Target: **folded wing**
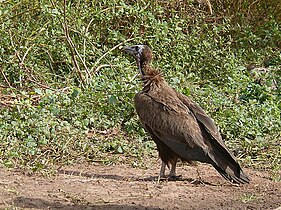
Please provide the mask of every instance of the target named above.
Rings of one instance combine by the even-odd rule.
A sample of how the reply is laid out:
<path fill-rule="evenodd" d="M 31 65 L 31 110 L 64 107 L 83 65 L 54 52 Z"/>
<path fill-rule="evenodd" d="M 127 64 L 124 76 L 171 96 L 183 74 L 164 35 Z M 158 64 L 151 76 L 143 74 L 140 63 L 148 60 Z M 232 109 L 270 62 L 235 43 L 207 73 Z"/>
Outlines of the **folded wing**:
<path fill-rule="evenodd" d="M 244 174 L 238 163 L 235 161 L 234 157 L 226 147 L 223 142 L 218 130 L 215 125 L 212 119 L 208 117 L 202 109 L 183 94 L 178 93 L 168 86 L 164 86 L 157 89 L 163 91 L 162 93 L 150 91 L 137 94 L 135 98 L 135 103 L 136 109 L 142 123 L 148 132 L 159 139 L 182 159 L 188 161 L 193 160 L 212 164 L 215 168 L 224 178 L 237 183 L 248 183 L 249 181 L 248 177 Z"/>

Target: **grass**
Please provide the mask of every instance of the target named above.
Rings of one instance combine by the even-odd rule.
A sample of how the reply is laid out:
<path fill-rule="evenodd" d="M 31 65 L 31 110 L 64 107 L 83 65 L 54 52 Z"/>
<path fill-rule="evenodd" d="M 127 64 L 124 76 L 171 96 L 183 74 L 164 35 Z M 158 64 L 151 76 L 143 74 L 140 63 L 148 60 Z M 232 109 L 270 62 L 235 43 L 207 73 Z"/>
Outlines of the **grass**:
<path fill-rule="evenodd" d="M 145 161 L 157 155 L 154 144 L 141 127 L 133 107 L 133 97 L 141 87 L 141 82 L 135 77 L 137 70 L 134 62 L 120 52 L 121 46 L 139 43 L 149 44 L 155 53 L 154 65 L 162 70 L 170 84 L 196 101 L 215 119 L 228 146 L 244 165 L 271 170 L 275 180 L 280 180 L 278 173 L 281 164 L 280 137 L 281 126 L 280 81 L 280 65 L 281 61 L 280 48 L 280 16 L 275 1 L 267 1 L 267 5 L 249 0 L 231 10 L 234 1 L 217 2 L 212 4 L 214 13 L 210 15 L 209 10 L 195 1 L 171 1 L 167 2 L 110 0 L 99 2 L 86 1 L 77 3 L 56 1 L 32 1 L 26 0 L 17 2 L 5 1 L 0 6 L 1 37 L 0 78 L 1 91 L 0 96 L 1 105 L 0 110 L 0 164 L 10 167 L 18 167 L 34 171 L 49 169 L 56 165 L 70 164 L 83 161 L 96 161 L 104 163 L 126 162 L 137 167 L 145 166 Z M 267 73 L 248 69 L 248 64 L 254 64 L 267 68 Z"/>
<path fill-rule="evenodd" d="M 251 194 L 243 194 L 240 198 L 241 201 L 246 204 L 246 203 L 253 202 L 257 200 L 258 200 L 258 196 Z"/>

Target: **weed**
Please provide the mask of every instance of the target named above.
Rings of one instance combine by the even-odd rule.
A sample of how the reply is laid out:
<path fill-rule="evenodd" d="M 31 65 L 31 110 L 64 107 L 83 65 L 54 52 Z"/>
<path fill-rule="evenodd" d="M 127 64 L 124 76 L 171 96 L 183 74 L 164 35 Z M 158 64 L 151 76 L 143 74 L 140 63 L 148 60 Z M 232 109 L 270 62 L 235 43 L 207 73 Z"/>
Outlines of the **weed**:
<path fill-rule="evenodd" d="M 247 203 L 252 202 L 258 199 L 259 198 L 255 195 L 251 194 L 243 194 L 240 198 L 243 203 Z"/>

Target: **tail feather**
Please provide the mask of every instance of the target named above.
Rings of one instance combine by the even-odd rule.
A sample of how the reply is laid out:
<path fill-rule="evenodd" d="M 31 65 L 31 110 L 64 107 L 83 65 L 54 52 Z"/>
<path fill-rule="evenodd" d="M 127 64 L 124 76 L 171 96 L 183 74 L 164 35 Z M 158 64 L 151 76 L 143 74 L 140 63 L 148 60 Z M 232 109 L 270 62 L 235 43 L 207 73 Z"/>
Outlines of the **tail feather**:
<path fill-rule="evenodd" d="M 219 172 L 222 177 L 231 182 L 239 184 L 246 184 L 250 182 L 250 180 L 248 176 L 243 172 L 239 165 L 238 165 L 239 167 L 236 171 L 236 172 L 229 168 L 227 169 L 229 170 L 225 170 L 218 166 L 217 164 L 213 163 L 213 167 Z"/>
<path fill-rule="evenodd" d="M 220 144 L 216 141 L 211 141 L 211 148 L 208 154 L 211 160 L 211 163 L 216 170 L 226 179 L 232 182 L 240 184 L 244 184 L 249 183 L 250 180 L 248 176 L 244 173 L 239 164 L 235 159 L 234 157 L 228 149 Z"/>
<path fill-rule="evenodd" d="M 234 156 L 227 148 L 219 135 L 216 136 L 209 132 L 209 131 L 205 126 L 204 124 L 200 123 L 199 124 L 202 132 L 203 138 L 208 147 L 205 154 L 208 158 L 208 161 L 204 161 L 211 164 L 213 165 L 213 166 L 225 179 L 235 183 L 242 184 L 249 183 L 250 179 L 248 177 L 242 170 L 238 162 L 236 161 Z"/>

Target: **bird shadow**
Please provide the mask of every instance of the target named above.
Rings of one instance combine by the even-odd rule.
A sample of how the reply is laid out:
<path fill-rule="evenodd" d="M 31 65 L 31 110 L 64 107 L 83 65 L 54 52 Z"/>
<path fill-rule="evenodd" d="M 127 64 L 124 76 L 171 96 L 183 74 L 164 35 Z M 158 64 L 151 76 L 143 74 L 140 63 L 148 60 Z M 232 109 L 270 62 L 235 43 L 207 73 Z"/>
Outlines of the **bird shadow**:
<path fill-rule="evenodd" d="M 87 172 L 83 172 L 71 170 L 59 169 L 58 172 L 60 174 L 64 174 L 72 176 L 79 176 L 89 178 L 94 178 L 109 179 L 119 181 L 139 181 L 154 182 L 158 182 L 158 176 L 150 176 L 142 178 L 134 176 L 124 176 L 108 174 L 99 174 Z M 193 185 L 197 186 L 204 185 L 213 186 L 217 186 L 219 185 L 215 184 L 199 179 L 187 178 L 185 178 L 180 175 L 180 176 L 176 178 L 164 177 L 166 178 L 161 178 L 159 182 L 187 182 Z"/>
<path fill-rule="evenodd" d="M 72 170 L 67 170 L 62 169 L 58 170 L 59 175 L 60 174 L 64 174 L 72 176 L 78 176 L 88 178 L 94 178 L 109 179 L 119 181 L 141 181 L 154 182 L 158 182 L 158 176 L 150 176 L 142 178 L 138 177 L 130 176 L 126 176 L 106 174 L 97 174 L 93 173 L 76 171 Z M 176 178 L 168 178 L 170 177 L 160 179 L 160 182 L 168 182 L 166 181 L 173 182 L 187 182 L 193 185 L 201 185 L 218 186 L 215 184 L 213 184 L 209 182 L 198 179 L 186 178 L 180 176 Z"/>
<path fill-rule="evenodd" d="M 43 199 L 35 198 L 24 197 L 20 196 L 21 197 L 17 197 L 13 200 L 12 200 L 10 204 L 14 207 L 16 207 L 26 209 L 50 209 L 71 210 L 79 210 L 92 209 L 99 210 L 103 209 L 114 210 L 134 209 L 139 210 L 160 210 L 161 208 L 150 207 L 138 205 L 128 205 L 108 204 L 97 204 L 87 203 L 83 204 L 71 203 L 62 203 L 58 201 L 48 201 Z"/>
<path fill-rule="evenodd" d="M 201 185 L 218 186 L 215 184 L 213 184 L 209 182 L 198 179 L 186 178 L 180 177 L 174 178 L 168 177 L 164 177 L 166 178 L 161 178 L 159 181 L 160 182 L 187 182 L 193 185 Z M 151 177 L 140 178 L 137 180 L 142 181 L 158 181 L 158 180 L 158 176 L 149 176 Z"/>
<path fill-rule="evenodd" d="M 58 174 L 63 174 L 73 176 L 78 176 L 88 178 L 95 178 L 110 179 L 119 181 L 121 180 L 136 179 L 133 177 L 129 177 L 117 175 L 105 174 L 98 174 L 86 172 L 82 172 L 73 170 L 69 170 L 59 169 L 58 172 Z"/>

